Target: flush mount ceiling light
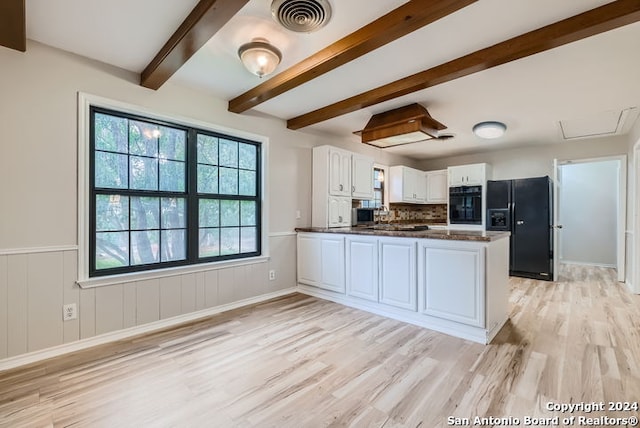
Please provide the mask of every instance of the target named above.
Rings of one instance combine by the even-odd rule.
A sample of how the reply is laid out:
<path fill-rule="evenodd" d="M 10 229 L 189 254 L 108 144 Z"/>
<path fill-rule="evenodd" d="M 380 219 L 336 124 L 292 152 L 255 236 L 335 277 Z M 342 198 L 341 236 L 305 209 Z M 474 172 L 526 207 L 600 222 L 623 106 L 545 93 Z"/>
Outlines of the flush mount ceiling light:
<path fill-rule="evenodd" d="M 272 73 L 281 61 L 282 55 L 280 51 L 274 46 L 269 43 L 266 39 L 257 38 L 239 47 L 238 55 L 246 69 L 261 78 Z"/>
<path fill-rule="evenodd" d="M 480 122 L 473 127 L 473 131 L 475 135 L 481 138 L 486 139 L 494 139 L 503 136 L 506 130 L 506 126 L 504 123 L 495 121 L 488 121 L 484 122 Z"/>
<path fill-rule="evenodd" d="M 440 135 L 440 131 L 447 127 L 431 117 L 426 108 L 419 104 L 415 103 L 397 109 L 373 115 L 363 130 L 354 132 L 356 135 L 360 135 L 362 143 L 382 148 L 392 147 L 397 145 L 408 144 L 433 139 L 440 139 L 451 138 L 451 136 Z"/>

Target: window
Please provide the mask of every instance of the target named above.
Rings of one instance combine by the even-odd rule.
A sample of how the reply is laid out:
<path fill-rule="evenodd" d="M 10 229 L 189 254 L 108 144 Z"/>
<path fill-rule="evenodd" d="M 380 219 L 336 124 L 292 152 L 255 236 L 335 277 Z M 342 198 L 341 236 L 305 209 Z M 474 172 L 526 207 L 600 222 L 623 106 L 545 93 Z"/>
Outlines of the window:
<path fill-rule="evenodd" d="M 89 276 L 99 276 L 261 255 L 261 168 L 261 147 L 260 143 L 183 125 L 155 120 L 96 107 L 90 107 L 90 176 L 89 221 L 90 225 Z"/>
<path fill-rule="evenodd" d="M 374 196 L 374 200 L 365 200 L 361 201 L 361 208 L 379 208 L 384 205 L 384 170 L 380 168 L 374 168 L 373 178 Z"/>

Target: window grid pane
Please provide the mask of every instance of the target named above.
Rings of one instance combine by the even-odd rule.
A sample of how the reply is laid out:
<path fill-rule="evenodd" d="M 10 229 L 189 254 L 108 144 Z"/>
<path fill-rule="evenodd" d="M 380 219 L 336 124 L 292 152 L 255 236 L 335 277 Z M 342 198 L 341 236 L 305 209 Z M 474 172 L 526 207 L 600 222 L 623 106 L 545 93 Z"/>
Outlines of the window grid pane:
<path fill-rule="evenodd" d="M 259 206 L 260 148 L 259 144 L 179 128 L 127 114 L 92 108 L 92 146 L 93 154 L 91 186 L 92 192 L 92 266 L 90 276 L 137 271 L 160 267 L 164 264 L 191 264 L 210 260 L 243 257 L 259 253 Z M 194 192 L 187 187 L 187 177 L 195 177 Z M 186 211 L 193 209 L 196 215 L 190 221 Z M 195 236 L 197 241 L 189 244 L 189 236 Z"/>

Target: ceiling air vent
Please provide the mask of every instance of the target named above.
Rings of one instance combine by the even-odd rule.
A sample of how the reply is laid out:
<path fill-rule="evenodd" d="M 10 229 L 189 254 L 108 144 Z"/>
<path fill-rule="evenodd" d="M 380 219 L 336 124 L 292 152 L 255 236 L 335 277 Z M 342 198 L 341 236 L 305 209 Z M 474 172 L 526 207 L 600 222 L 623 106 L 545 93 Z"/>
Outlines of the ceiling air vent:
<path fill-rule="evenodd" d="M 325 26 L 331 18 L 331 6 L 327 0 L 274 0 L 271 5 L 271 10 L 273 18 L 284 27 L 295 32 L 303 32 L 308 33 L 313 32 Z"/>

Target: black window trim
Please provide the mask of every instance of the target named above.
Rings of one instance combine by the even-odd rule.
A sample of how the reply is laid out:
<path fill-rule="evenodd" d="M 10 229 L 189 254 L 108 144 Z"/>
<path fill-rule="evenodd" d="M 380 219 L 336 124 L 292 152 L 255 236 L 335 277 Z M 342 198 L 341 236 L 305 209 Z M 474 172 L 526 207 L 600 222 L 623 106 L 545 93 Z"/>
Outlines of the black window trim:
<path fill-rule="evenodd" d="M 236 260 L 259 257 L 263 255 L 263 219 L 262 215 L 263 207 L 262 193 L 263 181 L 263 142 L 207 129 L 202 127 L 140 114 L 90 104 L 88 113 L 89 131 L 89 147 L 88 232 L 88 279 L 159 270 L 170 268 Z M 95 116 L 96 112 L 133 120 L 137 120 L 161 126 L 165 126 L 186 131 L 187 137 L 185 155 L 185 192 L 147 190 L 95 188 Z M 114 194 L 116 193 L 128 196 L 179 197 L 186 199 L 186 259 L 104 269 L 96 270 L 96 217 L 95 194 Z M 197 193 L 197 188 L 197 134 L 206 135 L 256 146 L 256 196 Z M 248 200 L 256 202 L 256 251 L 244 253 L 198 258 L 199 244 L 199 226 L 198 203 L 200 199 L 237 200 Z M 243 169 L 238 167 L 238 171 Z"/>

